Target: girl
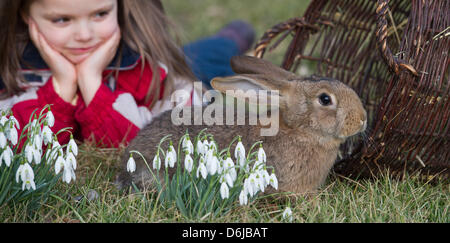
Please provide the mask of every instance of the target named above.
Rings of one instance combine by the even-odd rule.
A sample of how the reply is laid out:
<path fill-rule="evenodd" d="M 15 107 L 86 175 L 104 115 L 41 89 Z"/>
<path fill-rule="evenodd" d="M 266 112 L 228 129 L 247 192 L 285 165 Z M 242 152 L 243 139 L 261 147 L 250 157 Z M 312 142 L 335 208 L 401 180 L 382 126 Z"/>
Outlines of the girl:
<path fill-rule="evenodd" d="M 82 140 L 90 138 L 104 146 L 117 146 L 134 138 L 141 127 L 149 123 L 156 114 L 174 106 L 169 97 L 175 90 L 184 89 L 192 95 L 185 105 L 192 105 L 199 92 L 193 89 L 193 75 L 185 61 L 184 55 L 170 37 L 166 29 L 169 23 L 164 14 L 159 0 L 2 0 L 0 7 L 0 22 L 4 24 L 1 28 L 0 53 L 1 94 L 0 109 L 4 110 L 10 107 L 22 127 L 27 123 L 30 115 L 36 108 L 40 110 L 47 104 L 52 104 L 51 110 L 55 118 L 54 132 L 66 127 L 72 127 L 72 133 Z M 235 47 L 240 43 L 235 41 L 234 45 L 221 59 L 228 59 L 233 55 L 238 54 Z M 69 139 L 69 134 L 63 133 L 58 136 L 60 143 L 66 143 Z M 235 38 L 235 34 L 229 34 L 229 28 L 221 36 Z M 190 45 L 189 50 L 197 50 L 200 45 Z M 206 41 L 214 47 L 214 38 Z M 194 68 L 195 64 L 191 64 L 196 73 L 200 68 Z M 218 77 L 228 73 L 218 73 Z"/>

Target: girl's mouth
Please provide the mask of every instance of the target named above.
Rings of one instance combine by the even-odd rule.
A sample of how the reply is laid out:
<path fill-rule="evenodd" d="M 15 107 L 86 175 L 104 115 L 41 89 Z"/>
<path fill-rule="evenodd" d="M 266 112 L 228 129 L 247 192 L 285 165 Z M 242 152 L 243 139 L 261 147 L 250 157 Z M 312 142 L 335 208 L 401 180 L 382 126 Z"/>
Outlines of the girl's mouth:
<path fill-rule="evenodd" d="M 94 45 L 93 47 L 83 48 L 69 48 L 69 49 L 72 54 L 79 55 L 85 54 L 91 51 L 96 47 Z"/>

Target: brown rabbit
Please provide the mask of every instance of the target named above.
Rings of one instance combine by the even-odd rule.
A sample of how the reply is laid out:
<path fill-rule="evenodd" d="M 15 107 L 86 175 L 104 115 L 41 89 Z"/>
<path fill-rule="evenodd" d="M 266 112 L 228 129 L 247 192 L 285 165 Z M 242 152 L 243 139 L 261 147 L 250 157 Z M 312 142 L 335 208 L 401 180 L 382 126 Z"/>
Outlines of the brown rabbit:
<path fill-rule="evenodd" d="M 338 154 L 339 146 L 347 138 L 365 130 L 367 117 L 366 112 L 357 94 L 350 88 L 339 81 L 325 78 L 303 79 L 264 60 L 247 56 L 238 56 L 231 60 L 232 68 L 238 75 L 213 79 L 211 83 L 214 89 L 224 93 L 228 90 L 279 90 L 279 132 L 274 136 L 260 136 L 260 130 L 264 127 L 259 123 L 255 125 L 218 125 L 213 126 L 201 125 L 184 125 L 176 126 L 171 123 L 171 111 L 164 112 L 150 124 L 143 128 L 137 136 L 130 144 L 123 157 L 122 171 L 118 178 L 119 186 L 129 185 L 133 182 L 139 186 L 153 185 L 153 177 L 141 158 L 134 156 L 136 163 L 136 170 L 133 174 L 126 171 L 126 166 L 130 151 L 137 150 L 143 154 L 150 166 L 161 138 L 169 134 L 174 138 L 180 139 L 188 129 L 192 137 L 197 135 L 202 129 L 207 128 L 207 132 L 213 135 L 220 148 L 224 148 L 238 135 L 242 136 L 242 142 L 247 149 L 257 141 L 262 141 L 267 157 L 267 165 L 274 167 L 278 179 L 280 191 L 299 193 L 313 192 L 324 182 Z M 235 98 L 244 99 L 236 91 Z"/>

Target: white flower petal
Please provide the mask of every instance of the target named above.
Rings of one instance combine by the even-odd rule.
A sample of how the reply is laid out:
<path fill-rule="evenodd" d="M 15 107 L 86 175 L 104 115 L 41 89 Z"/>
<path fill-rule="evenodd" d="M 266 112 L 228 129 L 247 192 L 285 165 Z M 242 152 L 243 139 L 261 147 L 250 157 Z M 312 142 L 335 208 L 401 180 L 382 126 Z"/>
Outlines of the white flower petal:
<path fill-rule="evenodd" d="M 243 190 L 242 190 L 239 196 L 239 201 L 240 205 L 247 205 L 248 203 L 248 198 L 247 193 Z"/>
<path fill-rule="evenodd" d="M 46 117 L 47 121 L 49 127 L 53 127 L 55 122 L 55 119 L 52 112 L 51 111 L 50 109 L 47 113 Z"/>
<path fill-rule="evenodd" d="M 197 179 L 199 176 L 200 173 L 202 177 L 204 179 L 206 179 L 207 175 L 207 171 L 206 167 L 204 163 L 200 163 L 200 164 L 197 170 Z"/>
<path fill-rule="evenodd" d="M 261 163 L 266 163 L 266 154 L 261 145 L 258 151 L 258 161 L 263 162 Z"/>
<path fill-rule="evenodd" d="M 53 133 L 49 127 L 48 126 L 44 126 L 43 130 L 42 131 L 42 135 L 44 144 L 46 145 L 50 142 L 52 142 L 53 138 Z"/>
<path fill-rule="evenodd" d="M 278 182 L 277 178 L 273 172 L 270 176 L 269 180 L 270 184 L 274 189 L 278 190 Z"/>
<path fill-rule="evenodd" d="M 9 139 L 14 146 L 17 144 L 18 140 L 18 133 L 16 129 L 14 128 L 13 128 L 9 130 Z"/>
<path fill-rule="evenodd" d="M 5 147 L 7 143 L 7 139 L 4 133 L 2 132 L 0 132 L 0 148 L 4 148 Z"/>
<path fill-rule="evenodd" d="M 241 141 L 239 141 L 235 149 L 235 157 L 238 161 L 239 160 L 241 166 L 243 166 L 243 164 L 241 163 L 243 163 L 242 159 L 246 160 L 245 159 L 245 149 Z"/>
<path fill-rule="evenodd" d="M 75 156 L 70 152 L 68 154 L 67 152 L 66 161 L 74 170 L 76 170 L 77 167 L 76 160 Z"/>
<path fill-rule="evenodd" d="M 287 222 L 291 222 L 293 221 L 293 217 L 291 208 L 289 207 L 287 207 L 284 211 L 282 215 L 282 217 L 283 219 L 289 221 Z"/>
<path fill-rule="evenodd" d="M 187 155 L 186 153 L 185 160 L 185 169 L 190 173 L 192 171 L 193 167 L 193 160 L 190 155 L 189 152 Z"/>
<path fill-rule="evenodd" d="M 55 167 L 55 174 L 59 174 L 59 173 L 66 163 L 62 155 L 59 155 L 57 159 L 56 158 Z"/>
<path fill-rule="evenodd" d="M 220 191 L 222 199 L 229 198 L 229 189 L 226 183 L 224 182 L 222 182 L 220 189 Z"/>
<path fill-rule="evenodd" d="M 71 138 L 68 144 L 67 151 L 71 151 L 76 157 L 78 154 L 78 148 L 76 143 L 72 136 L 71 137 Z"/>
<path fill-rule="evenodd" d="M 159 154 L 156 154 L 153 160 L 152 165 L 153 169 L 160 170 L 161 166 L 161 160 L 159 156 Z"/>
<path fill-rule="evenodd" d="M 22 174 L 22 169 L 23 171 L 24 166 L 22 163 L 17 170 L 16 173 L 16 182 L 19 183 L 19 179 L 21 174 Z"/>
<path fill-rule="evenodd" d="M 224 175 L 225 179 L 225 180 L 230 188 L 232 188 L 234 183 L 233 184 L 233 180 L 230 174 L 228 173 Z"/>
<path fill-rule="evenodd" d="M 131 173 L 132 173 L 136 170 L 136 166 L 134 158 L 131 155 L 127 163 L 127 171 Z"/>
<path fill-rule="evenodd" d="M 197 153 L 200 154 L 204 154 L 206 152 L 203 144 L 202 141 L 198 140 L 197 143 Z"/>
<path fill-rule="evenodd" d="M 65 166 L 63 174 L 63 181 L 67 183 L 68 184 L 70 183 L 72 179 L 71 169 L 68 165 L 67 167 Z"/>

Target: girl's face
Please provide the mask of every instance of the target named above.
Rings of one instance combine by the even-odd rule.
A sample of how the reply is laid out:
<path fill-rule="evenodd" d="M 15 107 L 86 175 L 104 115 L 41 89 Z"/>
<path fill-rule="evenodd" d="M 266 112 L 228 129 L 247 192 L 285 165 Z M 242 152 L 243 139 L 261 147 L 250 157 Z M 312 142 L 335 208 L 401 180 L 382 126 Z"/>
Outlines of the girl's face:
<path fill-rule="evenodd" d="M 117 16 L 117 0 L 34 0 L 30 6 L 29 11 L 29 15 L 36 23 L 40 32 L 50 45 L 64 56 L 70 61 L 75 64 L 81 63 L 86 58 L 101 45 L 112 36 L 115 31 L 119 28 Z"/>

